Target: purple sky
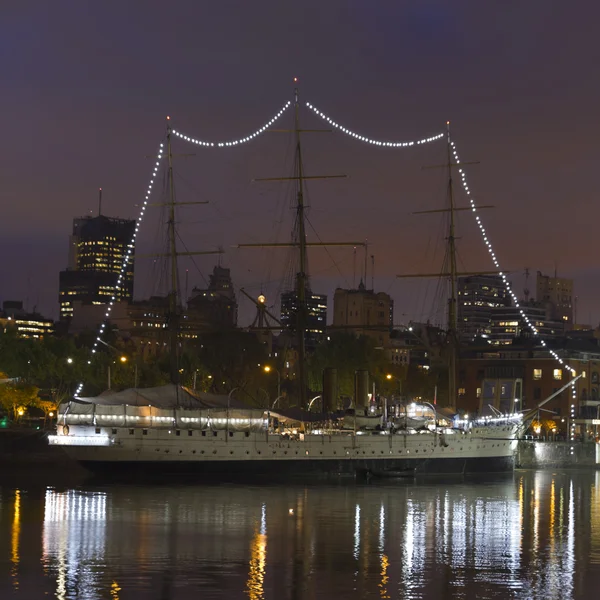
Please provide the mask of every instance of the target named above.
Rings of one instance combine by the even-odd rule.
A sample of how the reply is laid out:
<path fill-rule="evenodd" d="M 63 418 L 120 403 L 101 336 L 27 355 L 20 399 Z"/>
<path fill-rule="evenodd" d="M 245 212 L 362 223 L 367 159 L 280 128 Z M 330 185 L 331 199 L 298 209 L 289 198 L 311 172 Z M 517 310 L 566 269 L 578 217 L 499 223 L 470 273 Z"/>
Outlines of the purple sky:
<path fill-rule="evenodd" d="M 497 205 L 483 216 L 503 268 L 520 272 L 526 268 L 576 277 L 580 321 L 600 320 L 597 227 L 600 215 L 596 169 L 600 135 L 597 25 L 600 7 L 591 1 L 579 12 L 568 3 L 545 0 L 495 3 L 433 0 L 371 3 L 343 0 L 288 2 L 282 0 L 217 2 L 173 1 L 101 2 L 23 0 L 0 9 L 3 132 L 0 237 L 0 299 L 22 299 L 46 314 L 57 315 L 58 271 L 66 266 L 68 237 L 73 217 L 96 209 L 98 185 L 103 187 L 105 214 L 135 218 L 149 176 L 152 155 L 165 132 L 164 115 L 171 114 L 175 128 L 203 139 L 240 138 L 263 124 L 293 93 L 292 77 L 300 77 L 300 95 L 348 127 L 373 138 L 403 140 L 437 133 L 449 118 L 462 159 L 481 161 L 469 170 L 471 187 L 480 203 Z M 444 172 L 420 170 L 422 166 L 444 162 L 444 144 L 401 150 L 373 148 L 336 133 L 307 136 L 304 151 L 307 174 L 348 174 L 349 179 L 309 184 L 310 219 L 322 240 L 368 239 L 376 259 L 375 288 L 391 293 L 396 303 L 396 321 L 432 316 L 434 282 L 396 282 L 395 273 L 439 270 L 433 250 L 441 227 L 437 216 L 410 216 L 411 211 L 439 207 L 445 200 Z M 189 249 L 225 248 L 224 264 L 231 267 L 235 284 L 256 293 L 262 288 L 272 300 L 282 273 L 284 251 L 231 250 L 233 243 L 287 239 L 292 224 L 286 185 L 251 183 L 251 178 L 291 174 L 291 141 L 286 134 L 271 133 L 241 148 L 205 150 L 177 142 L 177 152 L 196 152 L 195 158 L 177 159 L 179 200 L 208 199 L 211 205 L 184 209 L 180 233 Z M 318 251 L 310 253 L 314 290 L 331 294 L 335 287 L 353 283 L 352 250 Z M 468 270 L 492 268 L 469 212 L 460 221 L 460 263 Z M 137 296 L 152 294 L 152 270 L 142 259 L 138 264 Z M 158 208 L 141 234 L 140 251 L 152 247 L 158 230 Z M 196 260 L 204 275 L 213 268 L 213 256 Z M 323 124 L 306 110 L 301 119 L 312 128 Z M 203 281 L 191 264 L 190 287 Z M 244 322 L 253 311 L 244 300 L 240 311 Z M 289 111 L 281 125 L 292 125 Z"/>

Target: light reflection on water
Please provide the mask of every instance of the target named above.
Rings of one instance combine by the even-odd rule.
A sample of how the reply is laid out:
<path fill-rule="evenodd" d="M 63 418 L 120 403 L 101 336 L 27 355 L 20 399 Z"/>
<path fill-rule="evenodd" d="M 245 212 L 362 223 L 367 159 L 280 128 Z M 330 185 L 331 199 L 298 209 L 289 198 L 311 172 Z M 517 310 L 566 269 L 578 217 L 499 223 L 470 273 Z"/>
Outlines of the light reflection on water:
<path fill-rule="evenodd" d="M 512 479 L 490 483 L 444 482 L 302 487 L 192 486 L 138 486 L 86 487 L 74 489 L 0 488 L 0 599 L 51 597 L 58 599 L 171 600 L 190 597 L 263 599 L 298 598 L 561 598 L 595 598 L 600 585 L 600 473 L 521 472 Z"/>

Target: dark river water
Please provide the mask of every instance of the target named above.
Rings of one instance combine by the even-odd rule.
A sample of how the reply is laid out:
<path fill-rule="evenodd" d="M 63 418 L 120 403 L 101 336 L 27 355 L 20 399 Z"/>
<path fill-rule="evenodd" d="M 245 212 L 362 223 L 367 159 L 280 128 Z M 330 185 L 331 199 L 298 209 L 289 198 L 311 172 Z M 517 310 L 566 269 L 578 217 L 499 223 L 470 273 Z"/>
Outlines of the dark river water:
<path fill-rule="evenodd" d="M 600 598 L 600 472 L 525 472 L 495 482 L 405 481 L 361 485 L 261 486 L 209 485 L 186 486 L 92 485 L 61 487 L 0 482 L 0 599 L 127 599 L 152 600 L 229 598 L 269 599 L 466 598 L 538 598 L 543 599 Z"/>

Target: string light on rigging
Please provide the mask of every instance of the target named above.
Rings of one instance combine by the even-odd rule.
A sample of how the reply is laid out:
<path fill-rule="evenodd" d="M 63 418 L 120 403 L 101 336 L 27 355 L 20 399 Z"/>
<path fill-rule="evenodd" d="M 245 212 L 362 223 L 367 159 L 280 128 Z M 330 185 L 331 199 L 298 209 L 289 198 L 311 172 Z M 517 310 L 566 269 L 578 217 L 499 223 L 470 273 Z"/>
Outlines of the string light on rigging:
<path fill-rule="evenodd" d="M 229 147 L 238 145 L 252 141 L 254 139 L 263 133 L 276 122 L 291 105 L 291 101 L 288 101 L 267 123 L 251 134 L 243 138 L 236 140 L 221 142 L 212 142 L 199 140 L 186 135 L 174 129 L 172 133 L 181 139 L 200 146 L 209 147 Z"/>
<path fill-rule="evenodd" d="M 476 214 L 475 218 L 488 251 L 496 268 L 498 269 L 506 290 L 512 298 L 515 306 L 519 311 L 529 328 L 535 336 L 539 336 L 539 331 L 523 310 L 516 295 L 512 289 L 505 273 L 500 270 L 500 265 L 492 246 L 485 228 L 480 218 L 477 214 L 477 207 L 466 180 L 466 175 L 464 169 L 460 168 L 458 170 L 461 178 L 461 182 L 468 198 L 472 212 Z M 541 344 L 558 362 L 575 376 L 575 370 L 566 363 L 553 349 L 549 348 L 544 340 L 540 339 Z M 450 141 L 452 152 L 456 164 L 460 166 L 460 161 L 456 148 L 455 141 Z M 575 398 L 576 392 L 574 385 L 572 393 Z"/>
<path fill-rule="evenodd" d="M 369 144 L 384 147 L 392 147 L 396 148 L 401 147 L 411 147 L 416 145 L 420 145 L 437 141 L 444 137 L 444 133 L 437 134 L 433 136 L 425 138 L 419 140 L 399 142 L 384 141 L 376 140 L 358 134 L 350 130 L 339 124 L 318 109 L 313 105 L 307 102 L 306 106 L 314 112 L 318 116 L 334 127 L 354 138 Z"/>
<path fill-rule="evenodd" d="M 137 224 L 127 251 L 123 259 L 115 288 L 115 293 L 110 300 L 104 316 L 105 320 L 109 318 L 113 306 L 117 299 L 117 296 L 121 289 L 122 285 L 135 243 L 139 228 L 139 224 L 142 220 L 154 184 L 154 180 L 159 169 L 163 155 L 165 145 L 161 143 L 157 154 L 156 161 L 151 177 L 149 185 L 138 217 Z M 102 338 L 106 325 L 105 321 L 101 325 L 91 351 L 92 354 L 96 354 L 99 344 L 102 343 Z M 79 396 L 83 388 L 83 382 L 80 382 L 77 387 L 74 396 Z M 90 360 L 87 364 L 91 364 Z"/>

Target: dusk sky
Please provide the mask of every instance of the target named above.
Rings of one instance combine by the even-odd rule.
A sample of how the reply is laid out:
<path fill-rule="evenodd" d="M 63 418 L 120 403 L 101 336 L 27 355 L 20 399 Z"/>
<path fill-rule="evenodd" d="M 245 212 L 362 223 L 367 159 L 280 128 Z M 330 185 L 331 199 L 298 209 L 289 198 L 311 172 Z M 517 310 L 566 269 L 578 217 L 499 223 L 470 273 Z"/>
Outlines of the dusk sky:
<path fill-rule="evenodd" d="M 291 3 L 284 0 L 200 2 L 196 0 L 105 2 L 23 0 L 0 7 L 3 135 L 0 234 L 0 299 L 21 299 L 48 316 L 58 316 L 58 272 L 67 266 L 67 245 L 73 217 L 97 211 L 97 187 L 104 189 L 103 213 L 112 216 L 136 218 L 149 178 L 153 156 L 165 133 L 165 115 L 171 115 L 174 128 L 196 138 L 212 140 L 238 139 L 261 127 L 292 95 L 296 76 L 301 96 L 353 131 L 381 140 L 410 140 L 440 133 L 448 118 L 462 160 L 481 162 L 468 170 L 470 186 L 479 203 L 497 207 L 481 213 L 502 266 L 512 273 L 521 296 L 524 267 L 576 278 L 579 322 L 600 321 L 600 270 L 597 250 L 600 80 L 599 4 L 543 0 L 495 2 L 428 0 L 409 2 L 308 1 Z M 440 216 L 412 216 L 411 211 L 442 207 L 446 199 L 445 172 L 420 168 L 445 161 L 445 145 L 439 142 L 419 148 L 393 149 L 372 147 L 336 133 L 305 135 L 304 156 L 307 175 L 346 174 L 348 179 L 309 183 L 310 240 L 369 240 L 375 259 L 375 289 L 389 292 L 395 300 L 395 322 L 432 317 L 435 282 L 398 282 L 395 274 L 440 270 Z M 235 148 L 202 149 L 176 140 L 173 151 L 197 156 L 176 159 L 178 200 L 208 200 L 210 205 L 181 209 L 180 234 L 189 250 L 224 248 L 223 264 L 232 268 L 233 283 L 256 295 L 262 289 L 273 302 L 282 274 L 285 251 L 232 249 L 235 243 L 288 240 L 293 218 L 289 185 L 253 183 L 254 178 L 292 175 L 292 141 L 288 134 L 268 133 L 251 143 Z M 313 291 L 332 295 L 335 287 L 353 285 L 352 249 L 311 250 L 310 261 Z M 493 267 L 469 212 L 460 216 L 459 266 L 470 271 Z M 152 209 L 142 228 L 139 253 L 156 246 L 160 209 Z M 137 264 L 136 297 L 146 297 L 155 292 L 151 267 L 143 257 Z M 304 108 L 300 117 L 309 129 L 326 125 Z M 195 261 L 205 278 L 215 262 L 215 256 Z M 246 324 L 253 310 L 247 301 L 240 300 L 241 323 Z M 189 287 L 205 284 L 193 265 L 189 267 Z M 293 113 L 288 110 L 277 127 L 291 127 Z M 162 178 L 153 201 L 160 202 Z"/>

